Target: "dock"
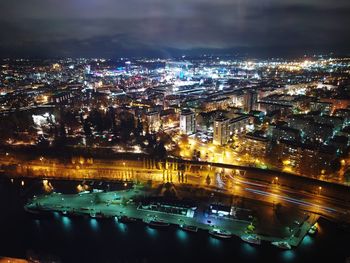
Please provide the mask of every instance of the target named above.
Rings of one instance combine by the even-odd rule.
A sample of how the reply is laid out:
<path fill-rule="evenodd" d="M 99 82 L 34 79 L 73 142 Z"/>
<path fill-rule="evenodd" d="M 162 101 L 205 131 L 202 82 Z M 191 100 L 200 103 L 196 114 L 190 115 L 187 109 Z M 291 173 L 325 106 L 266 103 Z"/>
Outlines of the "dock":
<path fill-rule="evenodd" d="M 232 235 L 239 237 L 247 233 L 247 227 L 252 223 L 248 221 L 209 215 L 203 211 L 197 211 L 191 215 L 178 214 L 151 210 L 152 209 L 144 209 L 140 204 L 133 201 L 135 197 L 145 196 L 146 193 L 141 190 L 128 189 L 130 190 L 113 191 L 109 192 L 96 192 L 76 194 L 64 194 L 56 193 L 35 197 L 25 206 L 25 210 L 44 212 L 57 212 L 63 216 L 71 216 L 69 215 L 84 216 L 94 218 L 114 218 L 117 220 L 122 217 L 133 218 L 145 222 L 151 220 L 159 220 L 174 225 L 179 226 L 184 224 L 196 227 L 201 230 L 208 231 L 218 228 L 232 233 Z M 312 215 L 302 222 L 296 233 L 291 233 L 290 237 L 282 239 L 288 241 L 290 245 L 295 247 L 299 245 L 310 228 L 318 219 L 318 215 Z M 262 241 L 272 242 L 283 240 L 279 237 L 259 235 Z"/>

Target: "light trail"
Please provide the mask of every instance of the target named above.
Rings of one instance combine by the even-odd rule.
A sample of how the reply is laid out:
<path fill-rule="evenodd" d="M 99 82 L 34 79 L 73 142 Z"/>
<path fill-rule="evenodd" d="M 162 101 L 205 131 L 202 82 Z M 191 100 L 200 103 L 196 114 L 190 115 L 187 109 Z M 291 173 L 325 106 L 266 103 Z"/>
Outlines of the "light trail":
<path fill-rule="evenodd" d="M 264 196 L 268 196 L 276 198 L 279 198 L 287 202 L 293 203 L 299 205 L 301 205 L 309 207 L 313 207 L 317 208 L 322 209 L 328 212 L 338 212 L 337 210 L 329 207 L 326 207 L 315 204 L 313 204 L 309 202 L 285 196 L 283 196 L 276 194 L 263 191 L 250 188 L 246 188 L 244 189 L 255 194 L 263 195 Z"/>

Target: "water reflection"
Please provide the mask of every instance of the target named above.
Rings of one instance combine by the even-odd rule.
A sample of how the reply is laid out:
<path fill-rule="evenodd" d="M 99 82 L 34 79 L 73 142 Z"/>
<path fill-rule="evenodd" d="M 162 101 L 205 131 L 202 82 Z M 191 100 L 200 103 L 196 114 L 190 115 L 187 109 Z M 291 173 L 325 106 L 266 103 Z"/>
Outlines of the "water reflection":
<path fill-rule="evenodd" d="M 301 246 L 308 246 L 312 245 L 314 241 L 310 236 L 306 235 L 303 239 L 301 243 Z"/>
<path fill-rule="evenodd" d="M 60 214 L 57 212 L 53 212 L 54 217 L 56 220 L 60 218 Z"/>
<path fill-rule="evenodd" d="M 256 253 L 256 248 L 252 245 L 242 242 L 242 249 L 243 253 L 248 254 L 252 254 Z"/>
<path fill-rule="evenodd" d="M 157 235 L 158 237 L 158 231 L 155 229 L 148 226 L 145 228 L 147 233 L 150 237 L 155 238 Z"/>
<path fill-rule="evenodd" d="M 183 243 L 187 242 L 185 243 L 187 243 L 188 239 L 188 233 L 186 231 L 179 229 L 176 230 L 176 235 L 179 240 Z"/>
<path fill-rule="evenodd" d="M 39 227 L 40 225 L 40 220 L 39 219 L 35 219 L 34 221 L 36 226 Z"/>
<path fill-rule="evenodd" d="M 284 261 L 290 261 L 294 260 L 295 256 L 295 252 L 293 250 L 289 250 L 287 251 L 283 251 L 282 253 L 282 257 Z"/>
<path fill-rule="evenodd" d="M 71 219 L 66 216 L 63 216 L 62 219 L 63 225 L 65 230 L 71 230 L 72 226 L 72 224 Z"/>
<path fill-rule="evenodd" d="M 222 241 L 216 238 L 210 236 L 209 238 L 209 242 L 211 246 L 216 247 L 217 247 L 217 248 L 222 246 Z"/>
<path fill-rule="evenodd" d="M 98 222 L 95 218 L 91 218 L 90 221 L 90 225 L 92 228 L 92 229 L 96 231 L 96 229 L 97 231 L 99 227 Z"/>
<path fill-rule="evenodd" d="M 127 225 L 126 224 L 115 221 L 116 225 L 117 223 L 118 230 L 122 233 L 126 233 L 127 231 Z"/>

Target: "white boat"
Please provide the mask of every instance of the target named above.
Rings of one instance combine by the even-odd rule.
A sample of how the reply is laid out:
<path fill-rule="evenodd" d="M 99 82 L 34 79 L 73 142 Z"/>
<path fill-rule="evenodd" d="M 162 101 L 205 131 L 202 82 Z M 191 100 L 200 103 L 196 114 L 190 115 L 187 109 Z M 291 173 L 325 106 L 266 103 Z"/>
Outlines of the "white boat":
<path fill-rule="evenodd" d="M 192 232 L 196 232 L 198 231 L 198 227 L 190 225 L 183 224 L 179 226 L 181 227 L 180 228 L 186 231 Z"/>
<path fill-rule="evenodd" d="M 218 228 L 214 228 L 214 229 L 209 231 L 209 234 L 215 237 L 222 238 L 230 238 L 232 237 L 232 233 L 230 231 L 224 230 Z"/>
<path fill-rule="evenodd" d="M 170 226 L 170 224 L 161 219 L 151 219 L 150 218 L 143 220 L 143 221 L 150 226 L 155 227 L 166 227 Z"/>
<path fill-rule="evenodd" d="M 242 234 L 241 239 L 244 241 L 248 243 L 253 244 L 259 245 L 261 244 L 261 240 L 260 237 L 254 234 L 245 234 L 247 235 L 243 235 Z"/>
<path fill-rule="evenodd" d="M 311 235 L 314 235 L 317 231 L 318 229 L 316 224 L 315 224 L 309 229 L 308 233 Z"/>
<path fill-rule="evenodd" d="M 282 249 L 290 250 L 292 248 L 290 244 L 286 241 L 277 241 L 275 242 L 271 242 L 271 244 L 278 247 Z"/>

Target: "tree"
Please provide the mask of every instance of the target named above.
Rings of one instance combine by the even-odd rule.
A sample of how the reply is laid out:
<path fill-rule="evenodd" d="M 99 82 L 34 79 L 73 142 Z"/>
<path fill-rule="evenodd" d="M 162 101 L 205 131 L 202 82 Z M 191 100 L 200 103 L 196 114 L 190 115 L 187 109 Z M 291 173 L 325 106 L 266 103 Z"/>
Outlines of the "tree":
<path fill-rule="evenodd" d="M 156 147 L 155 153 L 157 158 L 161 160 L 164 160 L 167 156 L 167 152 L 165 148 L 164 144 L 161 140 Z"/>
<path fill-rule="evenodd" d="M 341 163 L 340 158 L 335 158 L 337 159 L 332 160 L 330 164 L 330 169 L 331 167 L 332 172 L 336 172 L 339 171 L 340 167 L 341 169 Z"/>
<path fill-rule="evenodd" d="M 88 121 L 84 121 L 83 124 L 83 129 L 86 137 L 90 137 L 92 134 L 90 123 Z"/>
<path fill-rule="evenodd" d="M 38 148 L 47 148 L 49 146 L 49 142 L 44 136 L 40 135 L 38 138 L 37 143 Z"/>

